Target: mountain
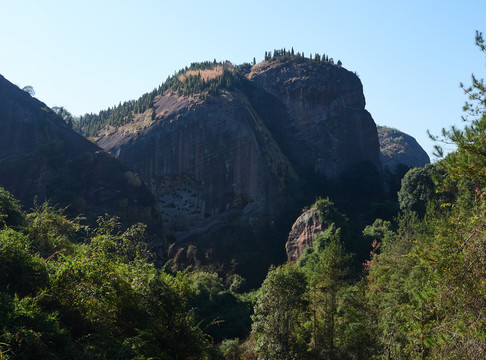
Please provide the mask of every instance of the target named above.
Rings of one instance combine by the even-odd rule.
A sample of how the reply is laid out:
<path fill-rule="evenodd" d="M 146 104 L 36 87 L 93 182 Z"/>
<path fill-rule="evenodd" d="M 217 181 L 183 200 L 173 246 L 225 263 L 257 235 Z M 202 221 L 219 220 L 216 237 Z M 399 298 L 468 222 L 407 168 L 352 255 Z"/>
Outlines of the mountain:
<path fill-rule="evenodd" d="M 365 104 L 361 83 L 357 76 L 341 67 L 329 63 L 294 57 L 285 59 L 273 58 L 253 66 L 244 79 L 233 67 L 225 70 L 240 82 L 238 86 L 224 87 L 215 95 L 204 91 L 185 95 L 169 89 L 156 95 L 150 108 L 143 113 L 133 113 L 131 121 L 121 126 L 107 126 L 97 133 L 97 144 L 111 153 L 124 164 L 134 170 L 149 187 L 163 210 L 165 229 L 179 241 L 216 224 L 221 224 L 234 214 L 249 223 L 278 212 L 278 194 L 310 172 L 334 179 L 357 164 L 367 162 L 380 169 L 378 140 L 375 125 L 370 115 L 364 108 Z M 224 76 L 224 71 L 216 65 L 208 70 L 187 70 L 177 76 L 180 83 L 188 82 L 191 77 L 206 77 L 211 70 L 214 76 Z"/>
<path fill-rule="evenodd" d="M 413 137 L 396 129 L 384 126 L 377 126 L 378 135 L 380 143 L 380 156 L 383 168 L 393 172 L 399 164 L 405 165 L 409 167 L 423 167 L 431 162 L 428 155 Z"/>
<path fill-rule="evenodd" d="M 312 169 L 331 178 L 336 178 L 344 171 L 362 162 L 369 162 L 376 167 L 381 167 L 377 155 L 379 151 L 375 124 L 370 114 L 366 111 L 362 85 L 358 77 L 352 72 L 328 62 L 319 62 L 308 59 L 292 58 L 283 61 L 278 58 L 272 58 L 271 60 L 262 62 L 252 67 L 248 77 L 255 85 L 278 100 L 278 106 L 284 109 L 285 117 L 276 121 L 271 128 L 272 132 L 278 134 L 282 145 L 287 146 L 287 152 L 295 166 L 301 169 Z"/>
<path fill-rule="evenodd" d="M 126 166 L 133 170 L 150 189 L 162 211 L 164 229 L 174 239 L 168 255 L 181 267 L 191 264 L 214 264 L 223 258 L 221 266 L 245 266 L 254 268 L 255 257 L 264 258 L 262 268 L 285 259 L 284 244 L 289 228 L 299 211 L 321 194 L 325 194 L 337 188 L 350 193 L 382 194 L 383 190 L 378 138 L 374 121 L 366 110 L 362 84 L 357 76 L 340 66 L 327 61 L 313 60 L 285 54 L 251 66 L 247 64 L 236 67 L 227 62 L 193 64 L 167 80 L 161 87 L 139 99 L 102 112 L 98 116 L 88 115 L 82 118 L 79 127 L 83 134 L 94 137 L 98 145 L 111 153 Z M 342 186 L 356 187 L 352 192 Z"/>
<path fill-rule="evenodd" d="M 377 130 L 380 143 L 380 156 L 385 173 L 385 185 L 389 192 L 393 192 L 390 196 L 395 196 L 401 186 L 401 179 L 406 172 L 411 167 L 423 167 L 430 162 L 427 154 L 417 142 L 414 138 L 396 129 L 383 126 L 377 126 Z M 316 235 L 323 232 L 325 230 L 319 218 L 316 207 L 312 207 L 304 212 L 295 220 L 289 233 L 286 245 L 287 258 L 289 262 L 296 262 L 304 252 L 307 247 L 313 246 Z M 386 216 L 393 217 L 393 208 L 386 209 Z M 360 234 L 355 234 L 355 236 L 360 236 Z"/>
<path fill-rule="evenodd" d="M 136 175 L 120 163 L 112 156 L 68 127 L 61 118 L 44 104 L 8 81 L 0 75 L 0 165 L 0 186 L 4 187 L 20 200 L 25 209 L 31 208 L 36 202 L 40 205 L 44 201 L 67 208 L 68 214 L 72 216 L 85 216 L 89 224 L 95 224 L 97 217 L 107 213 L 118 216 L 125 225 L 140 221 L 148 225 L 155 234 L 161 235 L 162 226 L 153 196 Z"/>

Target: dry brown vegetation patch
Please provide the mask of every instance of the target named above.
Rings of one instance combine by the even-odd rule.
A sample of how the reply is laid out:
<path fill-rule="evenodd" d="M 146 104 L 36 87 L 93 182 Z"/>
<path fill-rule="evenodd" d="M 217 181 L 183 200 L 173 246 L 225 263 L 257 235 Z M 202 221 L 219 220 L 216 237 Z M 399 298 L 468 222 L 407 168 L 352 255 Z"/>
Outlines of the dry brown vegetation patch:
<path fill-rule="evenodd" d="M 222 76 L 223 72 L 223 66 L 219 65 L 211 69 L 199 70 L 189 70 L 185 72 L 185 73 L 178 76 L 179 81 L 184 82 L 188 77 L 195 76 L 200 76 L 202 80 L 206 81 Z"/>

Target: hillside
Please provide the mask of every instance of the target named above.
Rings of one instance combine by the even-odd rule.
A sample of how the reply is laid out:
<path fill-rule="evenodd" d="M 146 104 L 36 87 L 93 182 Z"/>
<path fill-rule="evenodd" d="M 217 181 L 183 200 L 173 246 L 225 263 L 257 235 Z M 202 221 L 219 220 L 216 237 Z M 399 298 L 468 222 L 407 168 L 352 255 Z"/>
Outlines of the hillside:
<path fill-rule="evenodd" d="M 384 126 L 377 126 L 378 135 L 380 143 L 380 157 L 384 170 L 386 167 L 390 171 L 394 171 L 396 167 L 400 164 L 410 167 L 422 167 L 431 162 L 428 155 L 413 137 L 396 129 Z"/>
<path fill-rule="evenodd" d="M 85 216 L 88 224 L 95 224 L 97 217 L 109 213 L 120 217 L 121 221 L 126 225 L 140 221 L 145 223 L 156 233 L 160 235 L 162 229 L 159 215 L 152 195 L 135 175 L 106 152 L 71 129 L 51 110 L 46 105 L 0 76 L 0 124 L 2 128 L 0 135 L 0 185 L 14 194 L 19 199 L 26 210 L 45 201 L 63 207 L 67 207 L 67 212 L 72 216 Z"/>

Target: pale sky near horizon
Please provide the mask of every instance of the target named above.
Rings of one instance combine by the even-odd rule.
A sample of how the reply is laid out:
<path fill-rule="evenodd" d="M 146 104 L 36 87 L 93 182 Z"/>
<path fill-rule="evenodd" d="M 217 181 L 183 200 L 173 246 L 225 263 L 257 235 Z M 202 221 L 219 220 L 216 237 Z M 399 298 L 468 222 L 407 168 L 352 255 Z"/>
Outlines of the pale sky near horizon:
<path fill-rule="evenodd" d="M 63 106 L 76 115 L 98 111 L 128 100 L 135 99 L 158 86 L 170 75 L 193 62 L 209 60 L 228 60 L 236 64 L 263 60 L 265 51 L 292 47 L 298 52 L 326 54 L 342 61 L 345 68 L 358 73 L 362 81 L 368 110 L 377 124 L 395 127 L 415 137 L 432 159 L 433 143 L 428 139 L 427 130 L 439 135 L 441 128 L 461 124 L 462 107 L 466 98 L 458 83 L 469 84 L 472 72 L 484 79 L 486 72 L 486 58 L 474 44 L 475 30 L 486 32 L 486 0 L 429 1 L 337 0 L 266 1 L 262 0 L 231 1 L 211 0 L 202 1 L 108 0 L 67 1 L 51 0 L 0 0 L 0 74 L 20 87 L 32 85 L 38 99 L 50 106 Z"/>

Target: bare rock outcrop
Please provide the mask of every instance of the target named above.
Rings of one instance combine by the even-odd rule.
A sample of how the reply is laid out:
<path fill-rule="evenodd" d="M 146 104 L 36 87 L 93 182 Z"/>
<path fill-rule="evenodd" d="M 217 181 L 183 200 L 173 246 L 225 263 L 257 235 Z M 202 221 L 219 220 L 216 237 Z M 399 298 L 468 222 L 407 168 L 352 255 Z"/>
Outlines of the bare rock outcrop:
<path fill-rule="evenodd" d="M 209 231 L 235 218 L 249 225 L 267 217 L 272 223 L 281 210 L 283 198 L 295 196 L 299 189 L 300 180 L 312 173 L 335 180 L 342 172 L 362 163 L 368 163 L 380 170 L 379 147 L 375 123 L 366 109 L 361 82 L 357 76 L 341 67 L 325 62 L 317 62 L 299 57 L 284 59 L 273 58 L 253 66 L 243 82 L 229 89 L 221 89 L 218 94 L 198 93 L 186 97 L 169 91 L 155 97 L 152 109 L 143 116 L 136 116 L 137 120 L 116 129 L 106 129 L 100 133 L 98 144 L 139 175 L 155 196 L 162 210 L 165 230 L 178 241 Z"/>
<path fill-rule="evenodd" d="M 98 144 L 110 152 L 139 175 L 155 196 L 162 211 L 165 230 L 179 241 L 213 229 L 236 217 L 242 221 L 251 224 L 276 212 L 278 201 L 276 194 L 284 189 L 287 179 L 297 178 L 294 170 L 275 142 L 270 133 L 241 92 L 224 90 L 217 96 L 208 96 L 204 100 L 198 97 L 180 96 L 169 92 L 156 98 L 154 105 L 155 113 L 153 123 L 136 131 L 126 131 L 123 127 L 100 138 Z"/>
<path fill-rule="evenodd" d="M 319 219 L 317 208 L 311 208 L 303 213 L 294 223 L 288 237 L 288 240 L 286 244 L 286 250 L 288 261 L 295 263 L 303 253 L 306 247 L 313 246 L 316 235 L 323 231 L 321 222 Z"/>
<path fill-rule="evenodd" d="M 355 74 L 341 67 L 325 62 L 318 62 L 298 57 L 287 61 L 280 61 L 277 57 L 254 66 L 248 76 L 253 82 L 280 100 L 284 107 L 288 116 L 285 123 L 279 125 L 284 128 L 281 139 L 290 147 L 289 152 L 293 155 L 292 160 L 302 168 L 310 168 L 330 178 L 336 178 L 340 173 L 358 163 L 369 161 L 380 169 L 379 148 L 376 127 L 371 115 L 365 110 L 365 100 L 361 82 Z"/>
<path fill-rule="evenodd" d="M 97 144 L 111 153 L 134 172 L 151 191 L 161 209 L 165 232 L 171 236 L 170 258 L 182 267 L 191 264 L 207 265 L 232 271 L 246 266 L 246 277 L 255 277 L 250 273 L 258 269 L 258 276 L 266 274 L 269 264 L 285 261 L 283 240 L 300 209 L 328 190 L 321 187 L 332 183 L 344 189 L 346 182 L 340 178 L 352 175 L 355 182 L 363 177 L 367 193 L 376 194 L 383 191 L 382 171 L 376 127 L 370 114 L 366 111 L 362 85 L 358 77 L 340 66 L 296 56 L 286 56 L 281 58 L 272 58 L 241 72 L 227 63 L 213 69 L 206 63 L 170 78 L 168 87 L 161 87 L 142 99 L 152 99 L 149 104 L 142 102 L 130 109 L 130 102 L 120 107 L 119 116 L 97 133 Z M 213 81 L 209 86 L 205 79 L 210 72 Z M 375 180 L 368 181 L 371 173 Z"/>

